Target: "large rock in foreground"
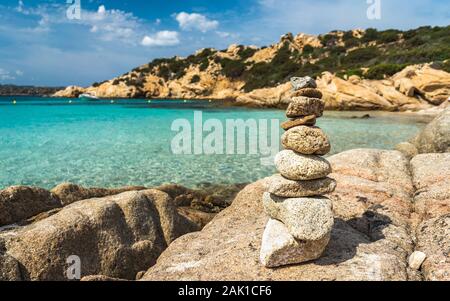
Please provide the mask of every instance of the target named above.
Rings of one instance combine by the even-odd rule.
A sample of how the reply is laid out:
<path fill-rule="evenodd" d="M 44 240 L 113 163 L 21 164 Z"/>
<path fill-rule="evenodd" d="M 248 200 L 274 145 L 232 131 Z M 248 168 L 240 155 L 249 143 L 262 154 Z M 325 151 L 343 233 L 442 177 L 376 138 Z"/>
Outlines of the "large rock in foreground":
<path fill-rule="evenodd" d="M 147 280 L 408 280 L 406 260 L 411 243 L 401 235 L 406 234 L 403 226 L 390 225 L 390 218 L 383 215 L 383 209 L 370 208 L 379 212 L 367 211 L 367 217 L 362 210 L 362 216 L 358 217 L 359 211 L 347 222 L 342 218 L 336 217 L 329 244 L 321 258 L 313 262 L 274 269 L 265 268 L 259 261 L 260 248 L 262 236 L 268 218 L 264 213 L 261 200 L 267 183 L 263 180 L 246 187 L 237 197 L 231 206 L 217 215 L 202 231 L 188 234 L 174 241 L 160 257 L 156 265 L 148 270 L 142 279 Z M 357 230 L 353 225 L 368 225 L 371 230 L 363 232 Z M 381 192 L 377 197 L 384 197 L 385 193 Z M 398 156 L 398 152 L 392 152 L 392 156 Z M 342 209 L 343 202 L 336 205 Z M 341 193 L 345 197 L 345 186 Z M 375 187 L 371 193 L 378 193 Z M 367 190 L 372 189 L 369 183 Z"/>
<path fill-rule="evenodd" d="M 78 256 L 81 261 L 81 276 L 94 275 L 99 274 L 117 278 L 134 279 L 137 272 L 144 270 L 153 265 L 158 257 L 168 244 L 181 235 L 199 228 L 177 213 L 176 208 L 167 194 L 157 190 L 146 190 L 139 192 L 127 192 L 114 196 L 97 199 L 90 199 L 77 202 L 65 207 L 57 213 L 45 219 L 27 226 L 0 234 L 0 240 L 4 240 L 5 250 L 3 256 L 8 256 L 19 262 L 22 278 L 29 280 L 66 280 L 67 258 L 72 255 Z"/>
<path fill-rule="evenodd" d="M 441 113 L 431 122 L 425 127 L 423 131 L 419 133 L 416 137 L 411 140 L 411 142 L 417 149 L 419 153 L 439 153 L 450 152 L 450 106 Z"/>
<path fill-rule="evenodd" d="M 422 271 L 426 280 L 450 280 L 450 258 L 449 254 L 450 246 L 450 153 L 444 153 L 442 154 L 424 154 L 414 157 L 411 163 L 414 184 L 417 189 L 414 198 L 414 203 L 415 211 L 418 216 L 419 224 L 416 228 L 416 237 L 417 239 L 416 250 L 423 252 L 428 256 L 422 266 Z"/>
<path fill-rule="evenodd" d="M 61 207 L 62 205 L 60 201 L 52 194 L 48 191 L 40 188 L 23 186 L 13 186 L 0 191 L 0 226 L 11 224 L 29 218 L 42 212 Z"/>

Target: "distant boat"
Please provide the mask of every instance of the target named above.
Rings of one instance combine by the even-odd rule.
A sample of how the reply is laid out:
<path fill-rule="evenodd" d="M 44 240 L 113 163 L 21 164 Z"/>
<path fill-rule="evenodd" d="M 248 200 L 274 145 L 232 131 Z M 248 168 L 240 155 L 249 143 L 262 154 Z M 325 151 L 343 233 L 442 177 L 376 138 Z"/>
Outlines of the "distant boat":
<path fill-rule="evenodd" d="M 81 99 L 92 100 L 98 100 L 99 98 L 94 95 L 92 95 L 88 93 L 84 93 L 78 96 L 80 97 L 77 98 Z"/>

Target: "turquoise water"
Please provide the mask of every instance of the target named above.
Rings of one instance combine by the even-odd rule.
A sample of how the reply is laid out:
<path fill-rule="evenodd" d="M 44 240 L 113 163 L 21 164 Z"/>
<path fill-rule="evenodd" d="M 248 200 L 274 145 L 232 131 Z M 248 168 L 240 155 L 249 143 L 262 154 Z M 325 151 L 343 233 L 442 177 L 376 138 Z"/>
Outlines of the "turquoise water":
<path fill-rule="evenodd" d="M 167 101 L 123 100 L 92 102 L 77 100 L 20 97 L 14 106 L 11 98 L 2 97 L 0 101 L 0 188 L 12 185 L 32 185 L 49 188 L 66 181 L 88 186 L 115 187 L 125 185 L 143 185 L 150 186 L 168 182 L 191 186 L 201 183 L 235 183 L 250 182 L 274 173 L 274 166 L 261 166 L 260 155 L 172 155 L 170 144 L 176 133 L 170 130 L 174 119 L 185 118 L 192 122 L 195 110 L 203 112 L 203 119 L 214 118 L 224 121 L 228 119 L 285 119 L 282 111 L 224 107 L 197 101 Z M 352 119 L 337 113 L 328 113 L 317 122 L 330 137 L 333 146 L 332 153 L 354 148 L 368 147 L 390 149 L 396 144 L 407 139 L 417 133 L 423 125 L 408 118 L 401 118 L 396 115 L 383 115 L 369 119 Z"/>

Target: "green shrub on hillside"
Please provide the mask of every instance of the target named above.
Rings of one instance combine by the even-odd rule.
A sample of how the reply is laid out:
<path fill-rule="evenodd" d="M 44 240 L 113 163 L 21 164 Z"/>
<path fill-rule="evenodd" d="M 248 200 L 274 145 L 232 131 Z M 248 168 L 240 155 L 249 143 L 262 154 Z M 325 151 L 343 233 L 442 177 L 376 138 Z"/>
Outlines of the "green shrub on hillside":
<path fill-rule="evenodd" d="M 314 52 L 314 47 L 308 44 L 304 46 L 302 52 L 303 55 L 309 55 Z"/>
<path fill-rule="evenodd" d="M 326 46 L 331 46 L 335 45 L 337 41 L 337 37 L 335 35 L 329 34 L 325 34 L 327 35 L 323 35 L 319 36 L 319 40 L 320 40 L 323 46 L 328 47 Z"/>
<path fill-rule="evenodd" d="M 354 39 L 353 33 L 350 29 L 349 31 L 344 32 L 343 37 L 342 36 L 343 41 L 347 41 L 351 39 Z"/>
<path fill-rule="evenodd" d="M 426 43 L 427 42 L 425 38 L 420 36 L 415 36 L 409 39 L 408 38 L 407 44 L 411 46 L 411 47 L 415 47 L 420 46 Z"/>
<path fill-rule="evenodd" d="M 350 48 L 356 47 L 360 46 L 361 43 L 359 39 L 355 38 L 352 38 L 345 41 L 345 46 L 347 49 Z"/>
<path fill-rule="evenodd" d="M 200 82 L 201 79 L 199 75 L 194 75 L 191 79 L 190 83 L 192 84 Z"/>
<path fill-rule="evenodd" d="M 401 33 L 397 30 L 387 30 L 385 31 L 379 32 L 378 37 L 378 41 L 382 43 L 389 43 L 397 41 L 399 37 L 399 33 Z"/>
<path fill-rule="evenodd" d="M 384 78 L 386 75 L 386 77 L 391 76 L 404 69 L 407 65 L 403 64 L 380 64 L 369 68 L 369 69 L 365 75 L 366 78 L 371 79 L 375 79 L 380 80 Z"/>
<path fill-rule="evenodd" d="M 222 69 L 222 73 L 226 76 L 233 79 L 240 77 L 243 73 L 245 71 L 246 67 L 245 63 L 239 60 L 234 60 L 227 58 L 218 58 L 217 56 L 217 62 L 221 65 Z"/>
<path fill-rule="evenodd" d="M 450 73 L 450 60 L 445 61 L 442 65 L 442 70 L 446 71 L 446 72 Z"/>
<path fill-rule="evenodd" d="M 375 58 L 379 56 L 381 54 L 377 47 L 367 47 L 366 48 L 362 48 L 356 49 L 348 53 L 342 60 L 344 64 L 359 65 L 366 65 L 370 60 Z"/>
<path fill-rule="evenodd" d="M 248 92 L 255 89 L 275 86 L 288 81 L 291 76 L 318 76 L 324 71 L 329 71 L 341 77 L 355 75 L 368 78 L 379 79 L 393 74 L 399 71 L 406 65 L 450 59 L 450 26 L 442 27 L 423 26 L 419 28 L 402 32 L 397 30 L 389 30 L 379 31 L 375 29 L 367 29 L 361 38 L 354 37 L 352 31 L 343 32 L 342 40 L 345 46 L 336 46 L 339 39 L 336 31 L 319 37 L 323 47 L 313 47 L 307 44 L 301 52 L 291 46 L 287 41 L 281 46 L 271 61 L 255 63 L 245 61 L 254 55 L 257 50 L 249 47 L 239 46 L 237 59 L 219 58 L 215 49 L 207 48 L 196 54 L 183 59 L 171 58 L 156 59 L 146 65 L 133 69 L 131 76 L 133 81 L 129 82 L 141 87 L 140 79 L 142 74 L 154 73 L 167 81 L 177 79 L 185 75 L 187 69 L 193 66 L 202 71 L 207 70 L 213 60 L 222 67 L 221 73 L 232 79 L 237 79 L 245 82 L 244 90 Z M 442 69 L 449 71 L 449 62 L 442 64 Z M 194 83 L 201 79 L 194 75 L 190 80 Z M 363 76 L 362 67 L 368 68 L 368 72 Z M 120 84 L 118 80 L 112 84 Z M 368 43 L 375 44 L 369 47 Z"/>
<path fill-rule="evenodd" d="M 334 55 L 345 54 L 347 49 L 345 47 L 341 46 L 335 46 L 337 47 L 332 47 L 330 51 L 330 54 Z"/>
<path fill-rule="evenodd" d="M 210 63 L 208 58 L 204 58 L 201 62 L 199 66 L 199 70 L 201 71 L 205 71 L 209 66 Z"/>
<path fill-rule="evenodd" d="M 158 76 L 162 78 L 166 81 L 169 80 L 170 76 L 170 72 L 169 68 L 165 65 L 161 65 L 157 74 Z"/>
<path fill-rule="evenodd" d="M 245 46 L 240 46 L 240 49 L 237 54 L 241 57 L 241 60 L 245 60 L 253 56 L 257 50 L 258 49 L 251 48 L 249 47 L 245 48 Z"/>
<path fill-rule="evenodd" d="M 362 38 L 362 41 L 368 43 L 366 42 L 376 41 L 378 39 L 379 35 L 378 31 L 377 30 L 372 28 L 368 28 L 365 32 L 365 33 Z"/>
<path fill-rule="evenodd" d="M 358 77 L 363 77 L 363 71 L 360 69 L 348 69 L 350 70 L 341 71 L 337 72 L 336 75 L 337 76 L 344 79 L 346 76 L 347 78 L 353 75 L 360 76 Z"/>

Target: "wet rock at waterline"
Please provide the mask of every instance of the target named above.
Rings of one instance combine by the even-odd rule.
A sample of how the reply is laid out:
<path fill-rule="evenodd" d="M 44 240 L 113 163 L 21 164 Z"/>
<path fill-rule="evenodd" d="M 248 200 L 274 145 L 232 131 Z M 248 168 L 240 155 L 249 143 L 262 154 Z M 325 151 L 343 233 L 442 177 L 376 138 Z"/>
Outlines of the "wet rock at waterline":
<path fill-rule="evenodd" d="M 170 242 L 182 235 L 199 229 L 196 225 L 177 213 L 176 209 L 168 195 L 160 191 L 154 190 L 146 190 L 138 192 L 126 192 L 115 196 L 79 201 L 65 207 L 57 213 L 45 219 L 30 225 L 0 234 L 0 240 L 4 240 L 5 251 L 8 255 L 20 262 L 22 276 L 24 280 L 66 280 L 67 258 L 72 255 L 77 255 L 82 261 L 82 276 L 99 274 L 116 278 L 134 279 L 137 272 L 144 270 L 155 263 L 157 258 Z"/>
<path fill-rule="evenodd" d="M 24 186 L 12 186 L 0 191 L 0 226 L 11 224 L 29 218 L 42 212 L 57 208 L 62 207 L 60 200 L 47 190 L 41 188 Z"/>
<path fill-rule="evenodd" d="M 115 195 L 125 192 L 130 191 L 135 191 L 144 190 L 147 188 L 140 186 L 131 186 L 119 188 L 96 188 L 98 187 L 88 188 L 82 187 L 82 186 L 70 183 L 63 183 L 58 185 L 51 190 L 52 193 L 59 198 L 64 206 L 82 200 L 93 198 L 106 197 L 106 196 Z"/>

